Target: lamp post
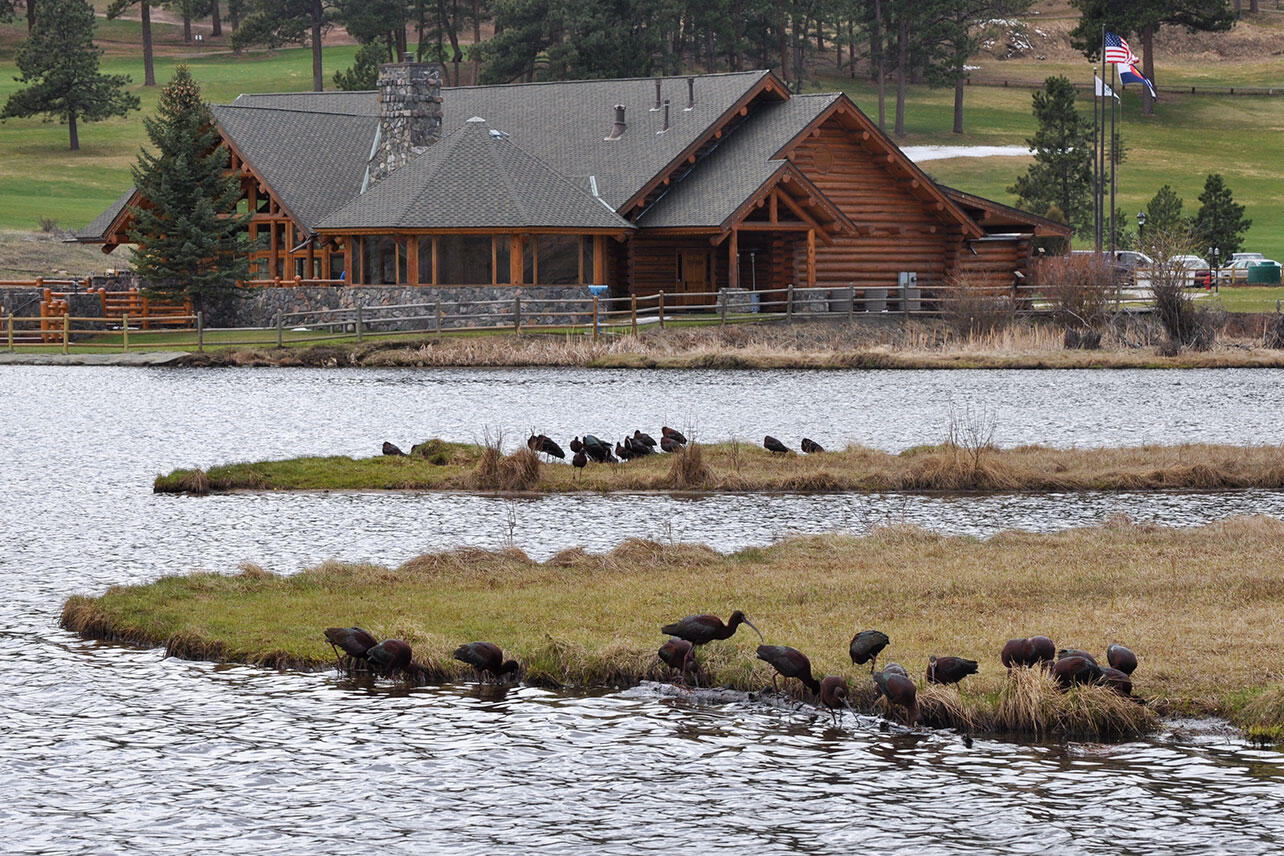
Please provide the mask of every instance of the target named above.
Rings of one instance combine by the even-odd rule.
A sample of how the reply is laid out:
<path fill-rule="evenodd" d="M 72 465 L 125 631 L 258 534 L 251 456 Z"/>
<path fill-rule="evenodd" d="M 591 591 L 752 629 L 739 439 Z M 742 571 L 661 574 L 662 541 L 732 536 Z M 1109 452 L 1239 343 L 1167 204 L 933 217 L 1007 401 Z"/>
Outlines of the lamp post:
<path fill-rule="evenodd" d="M 1144 236 L 1144 229 L 1147 219 L 1146 212 L 1143 210 L 1138 212 L 1137 216 L 1138 230 L 1138 238 L 1139 250 Z"/>

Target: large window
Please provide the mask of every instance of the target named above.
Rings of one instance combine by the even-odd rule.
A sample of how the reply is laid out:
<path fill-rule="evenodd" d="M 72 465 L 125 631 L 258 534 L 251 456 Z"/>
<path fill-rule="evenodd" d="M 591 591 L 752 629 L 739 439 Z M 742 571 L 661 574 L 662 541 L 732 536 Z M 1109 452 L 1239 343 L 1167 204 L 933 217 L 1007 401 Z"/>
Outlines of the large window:
<path fill-rule="evenodd" d="M 569 235 L 539 235 L 536 240 L 537 248 L 538 280 L 539 284 L 554 285 L 576 284 L 581 282 L 580 269 L 581 240 L 579 236 Z M 588 281 L 592 278 L 591 268 L 588 272 Z"/>
<path fill-rule="evenodd" d="M 438 284 L 450 285 L 489 284 L 493 282 L 493 261 L 492 240 L 490 236 L 452 235 L 441 235 L 437 237 L 438 267 Z M 506 236 L 499 240 L 507 240 Z"/>
<path fill-rule="evenodd" d="M 362 256 L 362 283 L 369 285 L 388 285 L 399 284 L 397 265 L 399 255 L 404 259 L 404 244 L 399 249 L 398 242 L 391 236 L 372 236 L 361 238 Z"/>

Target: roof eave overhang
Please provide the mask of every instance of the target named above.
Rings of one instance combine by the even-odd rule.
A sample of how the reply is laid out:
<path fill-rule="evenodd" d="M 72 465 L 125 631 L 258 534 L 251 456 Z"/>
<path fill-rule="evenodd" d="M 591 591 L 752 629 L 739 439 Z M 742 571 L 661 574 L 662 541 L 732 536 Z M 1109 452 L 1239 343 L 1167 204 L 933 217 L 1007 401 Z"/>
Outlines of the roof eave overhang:
<path fill-rule="evenodd" d="M 1074 234 L 1072 227 L 1005 204 L 956 189 L 957 188 L 942 188 L 947 194 L 962 204 L 981 209 L 998 215 L 999 221 L 1005 225 L 1009 223 L 1032 228 L 1035 237 L 1057 237 L 1068 239 Z"/>
<path fill-rule="evenodd" d="M 625 236 L 637 230 L 632 225 L 617 227 L 594 227 L 518 225 L 493 226 L 410 227 L 402 226 L 368 226 L 356 227 L 334 226 L 317 226 L 314 230 L 317 234 L 328 236 L 355 235 L 385 235 L 390 234 L 405 235 L 484 234 L 568 234 L 618 236 Z"/>
<path fill-rule="evenodd" d="M 826 243 L 831 243 L 833 238 L 840 234 L 857 234 L 859 228 L 809 180 L 796 165 L 787 160 L 781 160 L 777 169 L 728 217 L 717 227 L 720 233 L 728 232 L 764 203 L 773 188 L 796 185 L 804 191 L 803 207 L 812 208 L 825 214 L 835 228 L 826 228 L 822 222 L 819 232 Z"/>
<path fill-rule="evenodd" d="M 242 165 L 265 190 L 275 198 L 281 210 L 296 226 L 305 231 L 315 231 L 313 227 L 296 214 L 284 200 L 279 192 L 275 189 L 271 185 L 240 148 L 222 125 L 216 119 L 215 126 L 223 142 Z"/>
<path fill-rule="evenodd" d="M 140 204 L 141 199 L 139 191 L 135 188 L 127 201 L 121 209 L 109 223 L 102 233 L 96 236 L 76 236 L 76 243 L 93 244 L 103 244 L 103 253 L 109 253 L 122 243 L 127 243 L 125 231 L 134 209 Z"/>

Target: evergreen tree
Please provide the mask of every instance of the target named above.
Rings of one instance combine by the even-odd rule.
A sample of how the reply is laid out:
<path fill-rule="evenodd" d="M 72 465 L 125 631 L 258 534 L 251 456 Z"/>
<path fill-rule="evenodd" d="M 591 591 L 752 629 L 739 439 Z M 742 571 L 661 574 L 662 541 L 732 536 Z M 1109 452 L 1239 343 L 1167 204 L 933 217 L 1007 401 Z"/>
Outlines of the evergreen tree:
<path fill-rule="evenodd" d="M 370 42 L 361 46 L 356 53 L 353 66 L 347 70 L 336 72 L 333 78 L 334 82 L 339 89 L 347 91 L 362 91 L 375 89 L 377 84 L 379 65 L 387 59 L 387 47 L 377 42 Z"/>
<path fill-rule="evenodd" d="M 324 86 L 322 63 L 322 32 L 329 22 L 326 6 L 322 0 L 251 0 L 249 11 L 232 35 L 232 45 L 238 51 L 248 45 L 264 44 L 273 49 L 288 44 L 311 44 L 314 91 L 322 91 Z"/>
<path fill-rule="evenodd" d="M 106 11 L 106 15 L 109 20 L 117 18 L 128 8 L 134 5 L 138 5 L 140 10 L 142 47 L 144 66 L 144 86 L 156 86 L 154 70 L 153 43 L 151 24 L 151 5 L 149 0 L 112 0 Z"/>
<path fill-rule="evenodd" d="M 17 80 L 31 85 L 10 95 L 0 115 L 0 119 L 46 114 L 66 122 L 69 128 L 70 150 L 79 150 L 78 121 L 96 121 L 125 114 L 140 107 L 139 97 L 122 90 L 131 81 L 127 75 L 105 75 L 98 72 L 102 51 L 92 44 L 94 11 L 84 0 L 42 0 L 38 6 L 35 24 L 30 34 L 19 46 L 15 60 L 22 75 Z"/>
<path fill-rule="evenodd" d="M 1186 225 L 1182 216 L 1183 202 L 1169 185 L 1165 184 L 1147 204 L 1145 208 L 1147 229 L 1157 234 L 1161 233 L 1176 237 L 1185 230 Z"/>
<path fill-rule="evenodd" d="M 138 246 L 133 255 L 135 268 L 151 289 L 174 297 L 191 298 L 198 310 L 214 306 L 235 294 L 237 281 L 248 274 L 249 255 L 253 248 L 247 229 L 251 214 L 236 211 L 241 195 L 239 182 L 228 169 L 229 155 L 216 130 L 212 116 L 186 66 L 179 66 L 171 82 L 163 89 L 155 117 L 144 118 L 145 129 L 156 151 L 142 151 L 132 171 L 135 186 L 146 203 L 134 210 L 134 223 L 128 235 Z"/>
<path fill-rule="evenodd" d="M 1209 174 L 1199 199 L 1201 206 L 1192 224 L 1192 231 L 1199 249 L 1217 248 L 1219 259 L 1227 259 L 1243 245 L 1244 235 L 1253 222 L 1243 216 L 1245 208 L 1233 201 L 1232 193 L 1220 174 Z"/>
<path fill-rule="evenodd" d="M 1043 89 L 1033 94 L 1033 111 L 1038 124 L 1034 137 L 1025 140 L 1034 153 L 1035 162 L 1007 191 L 1016 195 L 1021 206 L 1037 214 L 1043 214 L 1053 205 L 1057 206 L 1077 232 L 1085 235 L 1091 227 L 1093 150 L 1090 127 L 1074 107 L 1075 89 L 1066 77 L 1047 77 Z"/>

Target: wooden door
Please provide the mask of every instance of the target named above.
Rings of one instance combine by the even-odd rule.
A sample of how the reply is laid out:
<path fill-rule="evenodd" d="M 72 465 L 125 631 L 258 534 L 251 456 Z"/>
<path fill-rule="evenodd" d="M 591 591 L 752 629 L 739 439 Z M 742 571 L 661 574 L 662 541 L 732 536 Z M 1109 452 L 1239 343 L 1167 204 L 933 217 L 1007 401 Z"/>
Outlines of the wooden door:
<path fill-rule="evenodd" d="M 679 250 L 679 282 L 682 295 L 677 302 L 681 305 L 691 305 L 712 304 L 714 298 L 707 296 L 686 296 L 712 291 L 708 273 L 709 269 L 710 251 L 703 249 Z"/>

